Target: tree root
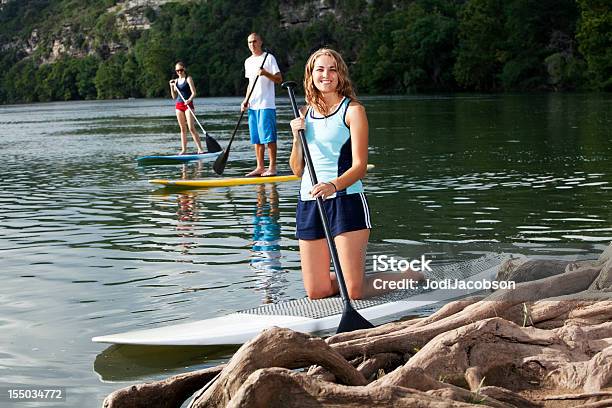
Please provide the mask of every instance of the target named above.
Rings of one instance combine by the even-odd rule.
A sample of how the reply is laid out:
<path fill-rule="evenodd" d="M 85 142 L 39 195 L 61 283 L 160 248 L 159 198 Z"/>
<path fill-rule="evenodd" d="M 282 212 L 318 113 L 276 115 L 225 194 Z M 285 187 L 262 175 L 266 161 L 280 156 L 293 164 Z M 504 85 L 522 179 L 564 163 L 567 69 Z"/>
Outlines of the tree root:
<path fill-rule="evenodd" d="M 342 383 L 348 385 L 365 385 L 367 382 L 363 375 L 352 366 L 339 354 L 335 351 L 320 338 L 282 328 L 274 327 L 263 331 L 260 335 L 242 346 L 235 354 L 214 384 L 191 406 L 195 408 L 207 406 L 216 406 L 223 407 L 227 405 L 241 386 L 252 373 L 258 369 L 272 366 L 290 368 L 301 368 L 315 363 L 328 369 Z"/>
<path fill-rule="evenodd" d="M 407 327 L 388 334 L 369 336 L 366 330 L 362 337 L 352 340 L 336 342 L 333 338 L 329 340 L 330 345 L 346 358 L 350 358 L 362 354 L 370 355 L 387 352 L 405 353 L 422 347 L 437 335 L 452 330 L 456 329 L 476 321 L 498 316 L 514 306 L 532 300 L 580 292 L 588 288 L 599 272 L 601 268 L 586 267 L 574 271 L 534 281 L 517 284 L 514 290 L 497 291 L 481 301 L 466 307 L 459 312 L 421 327 Z"/>
<path fill-rule="evenodd" d="M 117 390 L 107 396 L 103 403 L 103 408 L 155 408 L 178 407 L 195 392 L 204 386 L 219 373 L 226 366 L 223 365 L 215 367 L 209 368 L 189 373 L 174 376 L 161 381 L 136 385 Z"/>
<path fill-rule="evenodd" d="M 612 244 L 597 261 L 577 263 L 517 260 L 508 261 L 501 275 L 527 277 L 532 273 L 542 279 L 520 283 L 512 291 L 498 291 L 486 297 L 467 298 L 447 304 L 431 316 L 392 323 L 372 329 L 334 335 L 325 341 L 317 337 L 278 328 L 268 329 L 239 349 L 223 370 L 219 367 L 173 377 L 165 381 L 125 388 L 109 395 L 104 403 L 106 408 L 179 406 L 187 397 L 218 373 L 218 379 L 194 398 L 192 407 L 319 407 L 323 406 L 368 407 L 404 406 L 425 408 L 487 406 L 497 408 L 535 408 L 552 401 L 580 401 L 581 408 L 610 406 L 612 379 Z M 560 392 L 575 392 L 579 394 L 550 395 Z M 310 367 L 306 373 L 291 370 Z"/>
<path fill-rule="evenodd" d="M 386 408 L 392 406 L 427 408 L 459 408 L 476 407 L 476 405 L 444 399 L 419 391 L 396 386 L 384 387 L 352 387 L 325 382 L 309 376 L 280 368 L 269 368 L 255 371 L 248 378 L 235 395 L 227 408 L 242 408 L 265 407 L 273 408 L 298 407 L 305 408 L 327 406 Z"/>

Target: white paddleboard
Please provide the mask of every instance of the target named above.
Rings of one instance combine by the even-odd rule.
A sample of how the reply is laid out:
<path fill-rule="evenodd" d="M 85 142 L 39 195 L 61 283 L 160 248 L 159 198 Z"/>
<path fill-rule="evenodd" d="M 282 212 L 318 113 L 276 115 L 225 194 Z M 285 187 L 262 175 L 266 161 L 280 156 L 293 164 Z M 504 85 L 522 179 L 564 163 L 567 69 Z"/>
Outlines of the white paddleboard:
<path fill-rule="evenodd" d="M 340 321 L 343 308 L 342 300 L 338 297 L 311 301 L 307 298 L 271 305 L 267 305 L 219 317 L 181 324 L 109 335 L 93 337 L 92 342 L 139 345 L 212 345 L 241 344 L 256 336 L 263 330 L 272 326 L 282 327 L 305 333 L 319 333 L 335 331 Z M 479 291 L 478 289 L 440 289 L 433 291 L 421 292 L 398 291 L 374 298 L 351 302 L 364 318 L 374 323 L 388 322 L 405 312 L 436 303 L 466 296 Z M 494 278 L 499 266 L 507 256 L 492 254 L 474 260 L 441 266 L 432 265 L 434 279 L 439 280 L 446 278 L 470 281 L 490 280 Z"/>

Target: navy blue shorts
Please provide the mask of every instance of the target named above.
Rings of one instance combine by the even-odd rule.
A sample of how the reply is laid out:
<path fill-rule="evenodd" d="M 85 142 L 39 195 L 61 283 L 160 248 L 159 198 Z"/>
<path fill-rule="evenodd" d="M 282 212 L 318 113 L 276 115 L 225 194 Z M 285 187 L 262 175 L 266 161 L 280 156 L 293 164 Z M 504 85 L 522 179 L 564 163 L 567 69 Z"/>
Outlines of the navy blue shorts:
<path fill-rule="evenodd" d="M 324 200 L 324 206 L 328 219 L 332 236 L 334 237 L 345 232 L 354 231 L 365 229 L 371 229 L 370 212 L 366 197 L 364 193 L 356 193 L 336 197 Z M 296 238 L 303 240 L 312 240 L 324 238 L 325 234 L 322 222 L 319 215 L 316 200 L 308 200 L 306 201 L 298 200 L 296 215 Z"/>

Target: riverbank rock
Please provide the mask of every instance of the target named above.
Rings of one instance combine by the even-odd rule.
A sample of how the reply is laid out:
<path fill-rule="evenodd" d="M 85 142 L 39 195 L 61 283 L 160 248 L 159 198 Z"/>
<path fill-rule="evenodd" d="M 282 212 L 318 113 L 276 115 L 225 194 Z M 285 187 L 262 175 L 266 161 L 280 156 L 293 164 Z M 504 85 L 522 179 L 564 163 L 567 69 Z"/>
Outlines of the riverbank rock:
<path fill-rule="evenodd" d="M 612 244 L 597 260 L 575 262 L 526 260 L 510 261 L 498 274 L 499 279 L 513 279 L 519 282 L 514 290 L 496 291 L 487 296 L 472 297 L 449 303 L 430 316 L 391 323 L 371 329 L 338 334 L 325 339 L 276 327 L 268 329 L 242 346 L 225 366 L 173 377 L 164 381 L 125 388 L 108 396 L 104 403 L 105 408 L 130 407 L 178 407 L 199 387 L 189 407 L 380 407 L 395 406 L 418 407 L 496 407 L 500 408 L 547 407 L 612 407 Z"/>

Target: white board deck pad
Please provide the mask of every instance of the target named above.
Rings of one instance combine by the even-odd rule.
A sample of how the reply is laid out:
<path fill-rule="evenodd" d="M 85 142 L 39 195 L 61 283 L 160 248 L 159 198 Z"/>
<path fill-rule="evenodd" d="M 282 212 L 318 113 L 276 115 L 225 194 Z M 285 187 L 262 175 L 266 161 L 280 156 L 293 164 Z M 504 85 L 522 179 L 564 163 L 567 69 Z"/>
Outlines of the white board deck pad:
<path fill-rule="evenodd" d="M 142 345 L 210 345 L 241 344 L 256 336 L 263 330 L 272 326 L 282 327 L 306 333 L 320 333 L 335 331 L 340 321 L 343 309 L 342 299 L 338 297 L 310 300 L 306 298 L 262 306 L 208 319 L 162 327 L 94 337 L 91 341 L 104 343 Z M 478 289 L 441 289 L 430 291 L 416 290 L 400 290 L 363 300 L 352 301 L 353 305 L 363 317 L 370 321 L 377 323 L 388 321 L 401 314 L 425 306 L 467 296 L 481 290 Z M 473 260 L 440 266 L 432 265 L 431 279 L 458 279 L 464 281 L 477 281 L 494 278 L 499 266 L 507 256 L 499 254 L 490 254 Z"/>

